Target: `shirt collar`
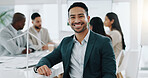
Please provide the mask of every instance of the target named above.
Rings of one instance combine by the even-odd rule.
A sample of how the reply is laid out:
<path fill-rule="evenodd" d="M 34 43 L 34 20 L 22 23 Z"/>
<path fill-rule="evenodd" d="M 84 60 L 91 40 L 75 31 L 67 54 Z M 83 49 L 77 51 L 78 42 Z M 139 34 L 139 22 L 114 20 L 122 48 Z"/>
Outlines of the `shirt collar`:
<path fill-rule="evenodd" d="M 88 33 L 87 34 L 83 40 L 83 41 L 88 42 L 88 41 L 90 34 L 90 30 L 88 28 Z M 73 39 L 75 43 L 79 41 L 76 40 L 76 36 L 74 35 Z"/>

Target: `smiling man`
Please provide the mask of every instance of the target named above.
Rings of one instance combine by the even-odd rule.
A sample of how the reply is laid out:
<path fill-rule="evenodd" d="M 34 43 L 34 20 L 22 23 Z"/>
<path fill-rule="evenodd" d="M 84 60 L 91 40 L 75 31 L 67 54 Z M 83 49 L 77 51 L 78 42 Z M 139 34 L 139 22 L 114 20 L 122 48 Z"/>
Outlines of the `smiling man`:
<path fill-rule="evenodd" d="M 80 2 L 75 2 L 69 7 L 68 11 L 69 23 L 71 27 L 75 32 L 75 34 L 69 37 L 64 38 L 58 47 L 50 54 L 42 58 L 39 62 L 36 67 L 36 72 L 40 73 L 39 74 L 48 76 L 52 74 L 52 73 L 50 69 L 52 66 L 62 61 L 63 62 L 64 70 L 64 74 L 63 78 L 116 78 L 116 74 L 115 76 L 116 70 L 116 66 L 114 53 L 112 48 L 110 39 L 104 36 L 96 34 L 90 30 L 88 28 L 88 23 L 90 19 L 90 18 L 88 15 L 88 9 L 86 5 L 84 3 Z"/>

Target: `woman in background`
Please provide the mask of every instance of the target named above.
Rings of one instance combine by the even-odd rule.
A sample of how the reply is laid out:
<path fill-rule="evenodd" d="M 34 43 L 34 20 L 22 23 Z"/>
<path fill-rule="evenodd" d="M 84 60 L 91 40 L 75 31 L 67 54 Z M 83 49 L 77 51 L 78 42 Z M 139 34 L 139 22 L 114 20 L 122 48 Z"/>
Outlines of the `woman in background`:
<path fill-rule="evenodd" d="M 113 48 L 114 48 L 115 55 L 116 59 L 117 57 L 121 51 L 121 50 L 125 50 L 125 46 L 126 48 L 123 35 L 120 25 L 118 18 L 116 14 L 112 12 L 108 13 L 107 12 L 104 23 L 105 26 L 110 28 L 109 36 L 110 35 L 112 39 Z"/>
<path fill-rule="evenodd" d="M 111 37 L 105 33 L 104 26 L 102 21 L 100 17 L 93 17 L 90 21 L 89 25 L 90 23 L 90 29 L 94 32 L 108 37 L 111 39 Z"/>
<path fill-rule="evenodd" d="M 112 43 L 115 54 L 115 58 L 117 58 L 121 51 L 124 50 L 125 50 L 126 44 L 125 46 L 124 38 L 120 25 L 118 18 L 118 17 L 115 13 L 111 12 L 109 12 L 108 14 L 107 12 L 104 23 L 105 26 L 110 28 L 110 30 L 109 35 L 110 35 L 112 39 Z M 122 53 L 121 59 L 120 59 L 118 67 L 119 67 L 121 63 L 123 58 L 123 54 Z M 122 78 L 122 74 L 120 73 L 121 74 L 117 73 L 117 78 Z"/>

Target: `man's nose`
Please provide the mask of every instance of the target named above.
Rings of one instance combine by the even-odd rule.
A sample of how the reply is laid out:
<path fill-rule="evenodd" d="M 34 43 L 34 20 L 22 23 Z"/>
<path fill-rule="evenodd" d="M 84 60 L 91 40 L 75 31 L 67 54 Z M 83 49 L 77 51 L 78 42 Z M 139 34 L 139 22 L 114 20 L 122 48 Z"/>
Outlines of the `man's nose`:
<path fill-rule="evenodd" d="M 39 22 L 39 25 L 41 25 L 41 22 Z"/>
<path fill-rule="evenodd" d="M 76 19 L 75 17 L 75 23 L 79 23 L 80 21 L 81 20 L 77 17 Z"/>

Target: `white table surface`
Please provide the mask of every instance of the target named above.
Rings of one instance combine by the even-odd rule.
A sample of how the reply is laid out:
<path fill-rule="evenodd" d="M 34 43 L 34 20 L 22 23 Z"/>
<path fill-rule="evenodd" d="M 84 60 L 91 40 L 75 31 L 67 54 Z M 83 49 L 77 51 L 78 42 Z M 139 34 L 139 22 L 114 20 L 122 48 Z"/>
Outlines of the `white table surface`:
<path fill-rule="evenodd" d="M 63 73 L 63 67 L 62 62 L 56 65 L 51 68 L 52 72 L 52 75 L 49 77 L 41 75 L 37 74 L 39 73 L 34 73 L 33 68 L 33 67 L 27 69 L 25 68 L 27 64 L 27 61 L 26 54 L 21 54 L 23 55 L 11 56 L 4 56 L 0 57 L 0 78 L 53 78 L 53 77 L 58 75 L 62 73 Z M 38 51 L 40 52 L 36 52 L 29 54 L 28 65 L 33 65 L 37 64 L 40 59 L 44 56 L 50 53 L 46 51 Z"/>

